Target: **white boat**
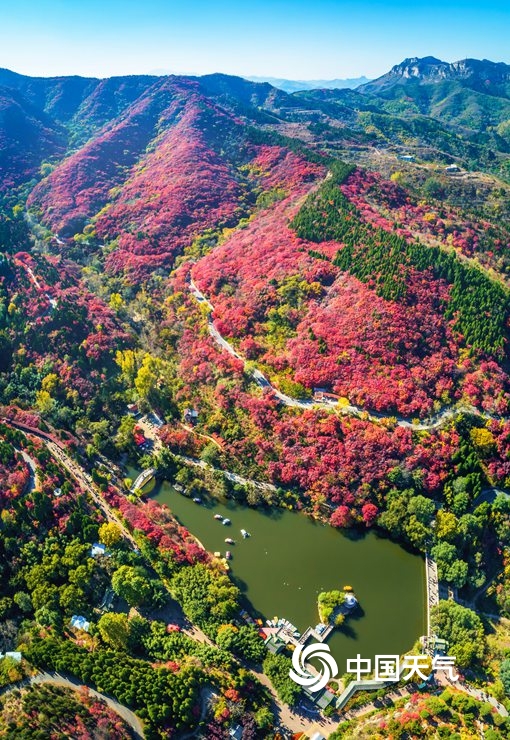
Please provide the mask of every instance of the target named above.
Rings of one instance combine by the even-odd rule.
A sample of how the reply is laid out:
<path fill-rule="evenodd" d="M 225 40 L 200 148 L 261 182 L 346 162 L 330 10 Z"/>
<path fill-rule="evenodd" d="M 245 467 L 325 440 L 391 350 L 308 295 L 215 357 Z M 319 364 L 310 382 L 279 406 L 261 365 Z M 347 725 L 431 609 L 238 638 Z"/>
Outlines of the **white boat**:
<path fill-rule="evenodd" d="M 203 503 L 202 502 L 201 498 L 197 497 L 195 497 L 192 499 L 194 503 L 199 504 Z"/>
<path fill-rule="evenodd" d="M 222 515 L 218 514 L 215 514 L 214 517 L 215 520 L 222 521 L 223 523 L 223 519 Z"/>
<path fill-rule="evenodd" d="M 223 525 L 229 525 L 231 524 L 231 520 L 227 518 L 224 518 L 222 522 Z"/>
<path fill-rule="evenodd" d="M 226 559 L 229 560 L 232 558 L 232 554 L 231 551 L 226 551 Z"/>
<path fill-rule="evenodd" d="M 223 541 L 228 544 L 235 544 L 235 540 L 231 538 L 227 538 Z"/>
<path fill-rule="evenodd" d="M 245 529 L 241 529 L 240 531 L 243 537 L 244 538 L 248 538 L 250 535 Z"/>

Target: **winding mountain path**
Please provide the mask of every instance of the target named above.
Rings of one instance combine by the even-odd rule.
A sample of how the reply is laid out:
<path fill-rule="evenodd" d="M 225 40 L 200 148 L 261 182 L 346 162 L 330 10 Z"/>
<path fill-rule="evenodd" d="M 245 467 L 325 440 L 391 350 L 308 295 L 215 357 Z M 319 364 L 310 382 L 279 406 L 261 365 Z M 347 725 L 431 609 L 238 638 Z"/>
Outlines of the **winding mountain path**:
<path fill-rule="evenodd" d="M 293 398 L 279 391 L 260 370 L 254 369 L 249 372 L 257 384 L 264 389 L 270 389 L 279 400 L 287 406 L 304 409 L 309 409 L 320 407 L 336 411 L 344 415 L 367 419 L 375 423 L 379 423 L 383 420 L 396 420 L 397 425 L 416 431 L 428 431 L 440 428 L 457 415 L 462 413 L 475 415 L 485 419 L 492 419 L 500 421 L 510 421 L 510 417 L 502 417 L 479 411 L 476 407 L 468 405 L 450 406 L 445 408 L 425 422 L 414 422 L 404 416 L 370 412 L 356 405 L 348 405 L 342 406 L 328 401 L 304 400 Z M 246 364 L 246 358 L 242 356 L 230 342 L 222 336 L 214 324 L 212 316 L 214 306 L 207 297 L 203 294 L 190 276 L 189 285 L 189 290 L 199 304 L 206 305 L 209 310 L 207 321 L 209 334 L 220 347 L 236 358 Z"/>
<path fill-rule="evenodd" d="M 176 458 L 183 461 L 187 465 L 198 467 L 219 473 L 232 482 L 247 486 L 252 486 L 260 490 L 273 491 L 277 490 L 276 486 L 266 482 L 250 479 L 228 470 L 217 468 L 208 463 L 203 460 L 176 453 L 173 453 Z M 159 452 L 165 447 L 155 428 L 149 424 L 147 417 L 145 416 L 137 420 L 137 425 L 141 428 L 146 438 L 152 440 L 154 452 Z"/>
<path fill-rule="evenodd" d="M 71 689 L 75 691 L 84 685 L 76 679 L 70 677 L 66 677 L 57 673 L 41 672 L 36 675 L 15 684 L 10 685 L 1 690 L 0 694 L 4 695 L 30 685 L 34 685 L 49 684 Z M 86 687 L 91 695 L 103 701 L 130 726 L 136 738 L 142 740 L 145 736 L 141 720 L 129 709 L 111 697 L 101 693 L 87 686 Z"/>

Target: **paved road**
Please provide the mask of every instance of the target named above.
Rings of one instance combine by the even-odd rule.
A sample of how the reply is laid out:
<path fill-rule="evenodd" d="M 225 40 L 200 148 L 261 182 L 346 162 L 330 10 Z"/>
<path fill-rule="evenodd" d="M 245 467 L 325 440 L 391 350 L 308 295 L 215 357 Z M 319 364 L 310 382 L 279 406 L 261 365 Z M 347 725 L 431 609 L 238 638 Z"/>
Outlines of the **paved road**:
<path fill-rule="evenodd" d="M 90 475 L 74 460 L 69 456 L 62 446 L 52 439 L 49 439 L 45 432 L 35 430 L 31 430 L 28 434 L 36 436 L 42 440 L 53 457 L 63 465 L 77 482 L 81 488 L 89 493 L 98 507 L 101 509 L 108 521 L 113 521 L 119 526 L 125 538 L 129 540 L 133 547 L 137 547 L 136 542 L 131 533 L 114 510 L 103 498 L 99 490 L 94 484 Z M 7 424 L 22 431 L 27 434 L 27 431 L 24 425 L 8 418 L 2 418 L 3 423 Z"/>
<path fill-rule="evenodd" d="M 474 500 L 473 505 L 474 506 L 484 502 L 492 503 L 496 499 L 499 494 L 507 498 L 510 498 L 510 494 L 507 492 L 497 488 L 488 488 L 483 490 L 479 496 Z"/>
<path fill-rule="evenodd" d="M 203 722 L 209 709 L 210 704 L 213 698 L 217 697 L 217 693 L 210 687 L 205 687 L 201 690 L 200 697 L 200 702 L 201 708 L 200 715 L 197 721 L 197 725 Z M 188 738 L 192 738 L 196 737 L 196 729 L 194 729 L 181 736 L 179 740 L 188 740 Z"/>
<path fill-rule="evenodd" d="M 113 508 L 106 502 L 93 482 L 91 477 L 76 461 L 69 457 L 63 449 L 54 442 L 45 440 L 48 449 L 54 458 L 58 460 L 68 471 L 78 483 L 82 489 L 88 492 L 92 497 L 94 501 L 104 514 L 107 520 L 116 523 L 120 528 L 125 538 L 130 541 L 133 548 L 137 547 L 136 541 L 131 533 L 124 524 Z"/>
<path fill-rule="evenodd" d="M 352 710 L 345 712 L 342 716 L 342 720 L 346 720 L 358 718 L 377 709 L 381 709 L 381 705 L 378 706 L 372 701 Z M 396 701 L 406 696 L 410 696 L 416 692 L 416 687 L 408 688 L 405 686 L 385 694 L 384 699 L 389 698 Z"/>
<path fill-rule="evenodd" d="M 466 405 L 445 408 L 425 422 L 414 422 L 402 416 L 367 411 L 359 406 L 351 405 L 342 406 L 326 401 L 300 400 L 284 394 L 271 384 L 267 377 L 259 369 L 251 371 L 252 376 L 260 387 L 271 389 L 275 396 L 287 406 L 296 408 L 309 409 L 319 406 L 324 408 L 333 409 L 341 414 L 365 418 L 376 423 L 386 419 L 395 419 L 398 425 L 416 431 L 426 431 L 440 428 L 460 413 L 473 414 L 485 419 L 493 419 L 509 421 L 510 417 L 501 417 L 482 412 L 472 406 Z M 208 331 L 217 344 L 230 354 L 245 363 L 246 359 L 240 354 L 230 342 L 223 337 L 215 326 L 211 313 L 208 317 Z M 189 288 L 190 292 L 199 303 L 207 306 L 212 314 L 214 306 L 200 290 L 190 276 Z"/>
<path fill-rule="evenodd" d="M 188 425 L 181 422 L 180 426 L 187 431 L 199 437 L 206 439 L 215 445 L 218 449 L 222 450 L 222 445 L 213 437 L 207 434 L 199 432 L 191 426 Z"/>
<path fill-rule="evenodd" d="M 51 684 L 76 690 L 84 685 L 75 679 L 63 676 L 57 673 L 42 672 L 23 681 L 2 689 L 1 694 L 6 694 L 24 686 L 30 685 Z M 141 720 L 129 709 L 113 698 L 99 692 L 87 686 L 89 693 L 95 697 L 101 699 L 125 721 L 131 728 L 134 734 L 137 739 L 143 739 L 145 736 Z"/>
<path fill-rule="evenodd" d="M 293 733 L 303 732 L 310 736 L 313 727 L 314 729 L 318 724 L 327 738 L 338 726 L 338 722 L 320 715 L 316 716 L 312 719 L 303 711 L 297 709 L 293 709 L 280 701 L 269 679 L 265 674 L 256 671 L 252 671 L 258 679 L 268 690 L 272 697 L 273 703 L 273 710 L 278 719 L 280 724 L 289 731 Z"/>
<path fill-rule="evenodd" d="M 24 460 L 27 464 L 30 470 L 30 478 L 29 485 L 26 490 L 26 492 L 30 492 L 34 490 L 39 487 L 39 477 L 37 473 L 37 465 L 34 459 L 30 456 L 23 450 L 16 448 L 16 451 L 22 456 Z"/>

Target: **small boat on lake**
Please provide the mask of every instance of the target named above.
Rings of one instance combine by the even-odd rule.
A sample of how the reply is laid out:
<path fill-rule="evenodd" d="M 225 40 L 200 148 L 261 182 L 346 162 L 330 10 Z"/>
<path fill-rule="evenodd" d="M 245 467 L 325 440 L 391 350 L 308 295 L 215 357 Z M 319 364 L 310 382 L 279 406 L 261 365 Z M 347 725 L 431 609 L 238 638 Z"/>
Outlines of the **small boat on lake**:
<path fill-rule="evenodd" d="M 223 541 L 228 544 L 235 544 L 235 540 L 231 538 L 227 538 Z"/>
<path fill-rule="evenodd" d="M 195 497 L 192 499 L 194 503 L 199 504 L 203 503 L 202 502 L 201 498 L 197 497 Z"/>
<path fill-rule="evenodd" d="M 222 521 L 223 523 L 223 519 L 222 515 L 218 514 L 215 514 L 214 517 L 215 520 Z"/>
<path fill-rule="evenodd" d="M 241 529 L 240 531 L 244 539 L 250 537 L 250 533 L 245 530 L 246 529 Z"/>
<path fill-rule="evenodd" d="M 229 525 L 231 524 L 231 520 L 227 518 L 224 518 L 222 522 L 223 525 Z"/>
<path fill-rule="evenodd" d="M 232 555 L 231 551 L 226 551 L 226 556 L 225 556 L 227 560 L 231 560 L 232 559 Z"/>

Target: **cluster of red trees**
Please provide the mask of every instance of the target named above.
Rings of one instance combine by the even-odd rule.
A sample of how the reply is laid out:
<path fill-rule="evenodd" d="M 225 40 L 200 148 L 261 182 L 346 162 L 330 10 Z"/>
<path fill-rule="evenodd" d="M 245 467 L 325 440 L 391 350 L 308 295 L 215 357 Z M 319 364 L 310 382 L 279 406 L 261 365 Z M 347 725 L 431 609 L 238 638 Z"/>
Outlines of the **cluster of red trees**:
<path fill-rule="evenodd" d="M 281 188 L 289 192 L 297 187 L 301 187 L 304 182 L 312 182 L 325 173 L 325 168 L 316 164 L 311 163 L 300 156 L 279 146 L 263 145 L 254 149 L 256 155 L 250 163 L 249 168 L 252 176 L 256 178 L 264 189 Z"/>
<path fill-rule="evenodd" d="M 17 254 L 15 264 L 15 284 L 22 287 L 24 300 L 19 309 L 19 319 L 15 313 L 15 323 L 18 327 L 24 348 L 24 362 L 32 362 L 40 368 L 50 361 L 54 372 L 58 373 L 60 388 L 65 387 L 69 392 L 78 391 L 81 398 L 91 398 L 95 387 L 105 379 L 102 370 L 116 350 L 130 344 L 132 340 L 122 327 L 114 311 L 99 297 L 87 290 L 82 281 L 74 275 L 72 268 L 63 261 L 59 262 L 57 271 L 51 261 L 42 256 L 36 260 L 29 255 Z"/>
<path fill-rule="evenodd" d="M 3 455 L 0 464 L 0 498 L 4 506 L 8 500 L 12 498 L 16 498 L 24 492 L 30 478 L 30 471 L 27 463 L 20 456 L 14 455 L 11 459 L 6 461 Z"/>
<path fill-rule="evenodd" d="M 491 413 L 502 415 L 508 414 L 510 407 L 509 387 L 510 383 L 508 376 L 497 363 L 491 360 L 482 361 L 477 368 L 471 360 L 465 360 L 465 366 L 467 370 L 462 388 L 464 397 L 475 406 Z"/>
<path fill-rule="evenodd" d="M 208 553 L 199 546 L 196 541 L 189 533 L 187 529 L 178 524 L 167 507 L 151 499 L 146 502 L 140 501 L 132 503 L 126 498 L 116 493 L 111 487 L 103 494 L 108 503 L 118 509 L 132 531 L 137 530 L 143 533 L 152 545 L 163 551 L 171 552 L 173 561 L 182 564 L 190 564 L 208 561 Z"/>
<path fill-rule="evenodd" d="M 497 267 L 497 261 L 508 249 L 510 242 L 510 230 L 502 223 L 496 224 L 485 219 L 471 215 L 467 218 L 461 209 L 443 203 L 432 206 L 411 196 L 409 192 L 394 182 L 386 180 L 378 173 L 356 169 L 341 187 L 343 193 L 359 210 L 367 221 L 379 223 L 383 218 L 386 222 L 384 229 L 397 223 L 397 230 L 403 237 L 410 237 L 418 232 L 422 238 L 428 235 L 454 248 L 468 257 L 476 256 L 482 264 L 492 267 Z"/>
<path fill-rule="evenodd" d="M 193 268 L 193 278 L 215 306 L 214 323 L 222 335 L 239 340 L 239 347 L 246 357 L 264 365 L 277 384 L 282 373 L 306 387 L 326 387 L 367 409 L 418 417 L 461 399 L 495 413 L 507 413 L 508 376 L 493 362 L 478 363 L 460 353 L 461 337 L 451 328 L 455 320 L 444 317 L 451 289 L 444 281 L 409 267 L 406 271 L 406 297 L 394 302 L 378 296 L 372 286 L 338 270 L 329 260 L 317 259 L 317 251 L 331 259 L 341 245 L 334 243 L 311 244 L 299 239 L 288 226 L 305 192 L 310 190 L 307 180 L 311 173 L 298 165 L 299 157 L 293 159 L 299 174 L 289 177 L 287 156 L 283 161 L 277 147 L 264 147 L 256 161 L 261 172 L 272 163 L 280 173 L 285 163 L 285 179 L 275 173 L 271 183 L 293 183 L 292 194 L 256 216 L 245 229 L 235 231 L 231 238 L 200 260 Z M 391 232 L 401 208 L 410 209 L 410 229 L 397 227 L 407 238 L 417 223 L 435 233 L 438 224 L 427 221 L 425 205 L 414 205 L 405 190 L 374 173 L 354 171 L 341 187 L 345 195 L 359 208 L 362 217 Z M 386 219 L 368 199 L 378 197 L 388 210 Z M 452 238 L 461 233 L 451 230 Z"/>
<path fill-rule="evenodd" d="M 156 149 L 150 153 L 135 167 L 117 199 L 98 219 L 96 228 L 99 239 L 112 239 L 118 235 L 118 248 L 108 257 L 107 266 L 114 271 L 126 270 L 132 274 L 142 274 L 161 266 L 171 266 L 175 257 L 198 233 L 219 223 L 228 223 L 234 217 L 242 192 L 231 167 L 211 147 L 201 125 L 203 113 L 199 106 L 190 99 L 175 125 L 160 140 Z M 221 117 L 217 114 L 217 126 L 222 125 Z"/>
<path fill-rule="evenodd" d="M 510 486 L 510 421 L 498 421 L 494 420 L 488 423 L 488 428 L 494 438 L 494 445 L 487 450 L 487 456 L 486 463 L 488 472 L 491 479 L 496 483 L 506 487 Z"/>
<path fill-rule="evenodd" d="M 405 415 L 420 415 L 431 410 L 433 399 L 448 403 L 454 398 L 457 348 L 450 328 L 441 315 L 439 307 L 448 292 L 442 284 L 430 282 L 424 273 L 415 273 L 412 278 L 413 304 L 386 301 L 355 278 L 345 275 L 336 281 L 322 302 L 311 302 L 308 312 L 296 328 L 296 337 L 289 341 L 286 357 L 297 381 L 309 387 L 326 385 L 340 395 L 361 406 L 379 411 L 396 411 Z M 415 320 L 418 311 L 421 321 Z"/>
<path fill-rule="evenodd" d="M 285 408 L 270 391 L 259 395 L 241 389 L 243 375 L 239 372 L 238 361 L 216 347 L 209 335 L 184 329 L 178 348 L 181 359 L 178 373 L 185 384 L 179 393 L 182 401 L 200 398 L 201 409 L 206 420 L 203 431 L 220 433 L 224 441 L 224 456 L 228 468 L 243 470 L 239 463 L 253 465 L 254 478 L 265 472 L 267 479 L 277 485 L 300 490 L 316 502 L 326 501 L 339 506 L 334 515 L 334 525 L 341 526 L 358 519 L 370 525 L 377 515 L 377 492 L 383 494 L 391 484 L 388 477 L 397 467 L 411 475 L 419 471 L 424 490 L 431 494 L 439 491 L 451 467 L 451 458 L 458 446 L 458 437 L 454 432 L 442 431 L 433 433 L 416 442 L 411 430 L 398 426 L 394 428 L 348 417 L 339 417 L 325 411 L 296 412 Z M 190 453 L 199 451 L 192 439 L 175 431 L 169 431 L 168 441 L 175 448 L 180 443 L 181 451 Z M 193 312 L 193 303 L 189 300 L 189 311 Z"/>
<path fill-rule="evenodd" d="M 172 108 L 172 103 L 182 92 L 178 85 L 168 80 L 159 95 L 143 94 L 127 111 L 125 115 L 105 127 L 84 146 L 66 159 L 44 180 L 32 192 L 28 201 L 29 206 L 36 206 L 42 213 L 44 222 L 63 236 L 71 236 L 82 230 L 87 220 L 99 212 L 111 198 L 110 192 L 113 187 L 119 186 L 125 181 L 130 169 L 144 154 L 146 148 L 156 133 L 159 121 L 164 121 L 164 112 L 168 109 L 169 119 L 179 111 Z"/>
<path fill-rule="evenodd" d="M 33 429 L 39 429 L 41 420 L 39 414 L 33 412 L 29 410 L 19 408 L 18 406 L 11 405 L 4 407 L 0 407 L 1 415 L 8 419 L 11 419 L 17 422 Z"/>
<path fill-rule="evenodd" d="M 410 411 L 428 409 L 433 398 L 441 403 L 472 398 L 471 386 L 482 382 L 481 397 L 499 399 L 505 380 L 496 363 L 479 361 L 460 352 L 454 335 L 439 311 L 448 289 L 441 281 L 428 281 L 428 274 L 415 273 L 409 279 L 414 303 L 385 301 L 353 277 L 337 272 L 330 262 L 314 258 L 286 227 L 286 214 L 295 207 L 290 198 L 255 219 L 191 268 L 194 279 L 215 304 L 215 324 L 226 335 L 234 335 L 245 356 L 278 372 L 291 366 L 304 384 L 318 383 L 329 370 L 333 387 L 353 401 L 379 403 L 378 398 Z M 326 501 L 336 507 L 331 523 L 345 527 L 356 520 L 371 525 L 396 470 L 430 495 L 439 496 L 459 447 L 459 434 L 446 428 L 416 437 L 407 429 L 314 411 L 294 411 L 283 406 L 270 392 L 259 394 L 241 388 L 246 379 L 240 362 L 214 343 L 186 286 L 184 269 L 173 277 L 173 286 L 180 298 L 168 304 L 167 321 L 162 325 L 178 331 L 179 378 L 184 382 L 177 395 L 180 402 L 199 404 L 205 422 L 201 431 L 221 434 L 227 467 L 259 477 L 263 475 L 277 485 L 300 490 L 318 504 Z M 294 321 L 294 336 L 277 349 L 270 348 L 268 321 L 276 321 L 270 310 L 286 305 L 290 305 L 286 317 Z M 489 464 L 503 477 L 507 452 L 501 447 Z M 303 292 L 287 276 L 306 277 Z M 315 282 L 313 298 L 306 291 Z M 233 326 L 225 322 L 225 315 L 232 316 Z"/>
<path fill-rule="evenodd" d="M 298 415 L 283 415 L 275 425 L 274 432 L 278 442 L 278 455 L 276 460 L 269 463 L 268 467 L 273 480 L 283 485 L 300 488 L 316 499 L 324 498 L 332 503 L 360 507 L 366 502 L 369 487 L 374 489 L 381 485 L 385 486 L 386 475 L 412 450 L 412 437 L 409 431 L 399 427 L 393 431 L 374 424 L 353 419 L 343 420 L 327 412 L 310 412 Z"/>
<path fill-rule="evenodd" d="M 457 344 L 449 324 L 443 317 L 442 306 L 448 295 L 448 288 L 440 281 L 433 281 L 428 274 L 413 271 L 409 279 L 409 300 L 397 303 L 383 300 L 368 286 L 340 271 L 329 262 L 311 257 L 307 247 L 287 226 L 296 208 L 294 197 L 302 196 L 303 186 L 296 194 L 256 218 L 247 228 L 237 232 L 228 241 L 201 260 L 193 269 L 193 277 L 215 305 L 215 325 L 223 335 L 242 339 L 241 348 L 251 360 L 257 358 L 276 373 L 290 369 L 295 380 L 308 387 L 326 386 L 355 403 L 376 410 L 418 415 L 430 411 L 434 400 L 446 403 L 457 397 Z M 280 327 L 288 339 L 284 346 L 271 340 Z M 334 254 L 339 245 L 321 245 L 321 252 Z"/>
<path fill-rule="evenodd" d="M 297 201 L 310 189 L 310 185 L 302 184 L 290 196 L 268 210 L 262 212 L 244 229 L 236 231 L 231 238 L 197 263 L 193 269 L 193 276 L 197 284 L 211 300 L 215 307 L 215 318 L 218 329 L 227 336 L 241 337 L 258 325 L 260 330 L 269 311 L 283 302 L 276 289 L 288 276 L 298 276 L 306 282 L 331 283 L 339 271 L 332 265 L 309 256 L 307 248 L 288 227 L 288 223 L 299 208 Z"/>
<path fill-rule="evenodd" d="M 205 439 L 198 436 L 192 432 L 181 427 L 174 427 L 167 425 L 160 429 L 159 435 L 163 443 L 173 452 L 191 457 L 198 457 L 207 442 Z"/>

